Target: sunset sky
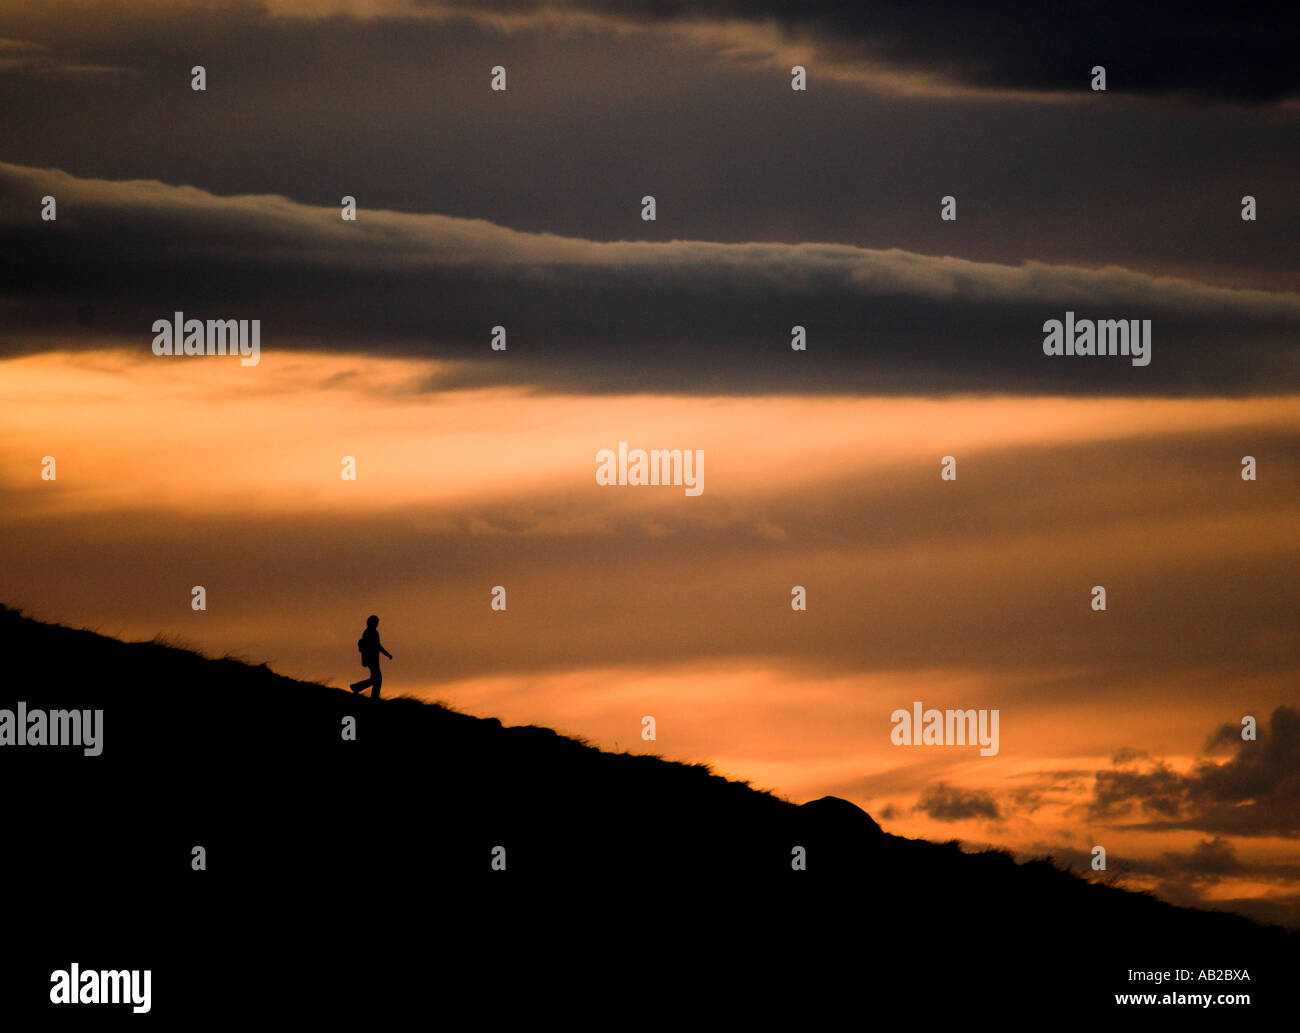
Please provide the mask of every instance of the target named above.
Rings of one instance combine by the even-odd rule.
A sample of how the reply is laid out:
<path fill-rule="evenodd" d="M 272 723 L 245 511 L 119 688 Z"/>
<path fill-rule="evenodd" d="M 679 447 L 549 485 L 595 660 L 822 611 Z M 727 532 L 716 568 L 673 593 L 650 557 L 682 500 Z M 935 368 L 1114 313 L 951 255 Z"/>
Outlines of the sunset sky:
<path fill-rule="evenodd" d="M 134 639 L 158 636 L 340 686 L 362 676 L 354 645 L 368 613 L 382 616 L 386 695 L 411 694 L 512 723 L 540 723 L 608 748 L 700 762 L 799 802 L 834 793 L 865 807 L 889 832 L 1053 856 L 1083 869 L 1099 844 L 1127 886 L 1300 926 L 1300 363 L 1299 71 L 1295 27 L 1204 16 L 1172 48 L 1124 5 L 1101 5 L 1085 28 L 1037 11 L 1002 33 L 996 15 L 942 2 L 919 19 L 905 3 L 866 3 L 853 15 L 819 4 L 349 0 L 0 3 L 0 601 L 34 615 Z M 153 321 L 174 314 L 261 320 L 261 361 L 153 355 Z M 1043 355 L 1043 324 L 1065 315 L 1152 321 L 1152 361 Z M 1000 709 L 1000 749 L 892 746 L 890 713 L 925 706 Z M 704 491 L 596 484 L 596 452 L 628 446 L 703 450 Z M 1094 64 L 1108 67 L 1107 92 L 1088 88 Z M 1259 741 L 1240 741 L 1242 716 L 1258 719 Z M 794 64 L 807 66 L 808 91 L 790 90 Z M 791 326 L 807 327 L 807 351 L 790 349 Z M 807 587 L 807 612 L 790 609 L 793 585 Z M 207 612 L 190 609 L 193 585 L 207 588 Z M 956 197 L 957 221 L 940 220 L 942 196 Z M 657 741 L 640 740 L 642 716 L 656 717 Z M 489 609 L 495 585 L 507 588 L 507 612 Z M 1106 586 L 1107 611 L 1091 610 L 1092 586 Z M 1242 221 L 1242 196 L 1257 198 L 1258 220 Z M 941 457 L 956 458 L 957 480 L 940 480 Z M 493 326 L 507 327 L 507 350 L 490 349 Z M 508 89 L 490 89 L 492 67 L 507 68 Z M 343 196 L 356 197 L 357 221 L 340 219 Z"/>

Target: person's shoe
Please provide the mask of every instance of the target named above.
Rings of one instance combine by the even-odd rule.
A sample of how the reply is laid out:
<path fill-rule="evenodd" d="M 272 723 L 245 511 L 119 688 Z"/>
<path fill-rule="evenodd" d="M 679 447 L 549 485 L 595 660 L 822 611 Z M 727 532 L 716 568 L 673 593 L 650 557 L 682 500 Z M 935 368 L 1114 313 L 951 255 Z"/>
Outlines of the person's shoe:
<path fill-rule="evenodd" d="M 355 694 L 360 694 L 359 683 L 351 683 L 350 686 L 351 691 Z"/>

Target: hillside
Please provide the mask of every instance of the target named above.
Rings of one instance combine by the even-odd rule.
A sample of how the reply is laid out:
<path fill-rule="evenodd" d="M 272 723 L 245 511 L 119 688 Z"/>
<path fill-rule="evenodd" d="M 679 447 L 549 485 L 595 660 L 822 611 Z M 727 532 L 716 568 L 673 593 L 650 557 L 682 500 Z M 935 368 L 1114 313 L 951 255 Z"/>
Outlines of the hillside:
<path fill-rule="evenodd" d="M 103 709 L 101 756 L 70 747 L 0 746 L 9 835 L 3 862 L 12 926 L 29 948 L 4 973 L 6 1000 L 26 1002 L 70 952 L 102 953 L 113 968 L 136 956 L 156 971 L 157 1016 L 186 1017 L 199 999 L 209 1008 L 288 998 L 298 1015 L 309 1003 L 370 1014 L 431 994 L 430 1007 L 458 992 L 472 997 L 514 987 L 495 1007 L 508 1007 L 525 985 L 585 1002 L 610 995 L 630 1006 L 650 992 L 658 1002 L 711 986 L 734 1003 L 776 1008 L 808 980 L 846 978 L 845 995 L 969 985 L 1001 1009 L 1047 1000 L 1087 1009 L 1129 989 L 1128 968 L 1254 968 L 1247 990 L 1275 1002 L 1297 960 L 1296 935 L 1228 915 L 1190 910 L 1080 879 L 1051 865 L 887 835 L 859 808 L 832 797 L 799 806 L 695 767 L 644 756 L 607 753 L 540 727 L 515 727 L 409 699 L 372 701 L 246 664 L 152 643 L 128 643 L 30 619 L 0 607 L 0 638 L 7 667 L 0 708 Z M 806 848 L 808 871 L 791 871 L 791 849 Z M 191 870 L 194 845 L 206 848 L 207 871 Z M 491 870 L 492 850 L 506 849 L 506 871 Z M 356 741 L 340 735 L 347 717 L 356 718 Z"/>

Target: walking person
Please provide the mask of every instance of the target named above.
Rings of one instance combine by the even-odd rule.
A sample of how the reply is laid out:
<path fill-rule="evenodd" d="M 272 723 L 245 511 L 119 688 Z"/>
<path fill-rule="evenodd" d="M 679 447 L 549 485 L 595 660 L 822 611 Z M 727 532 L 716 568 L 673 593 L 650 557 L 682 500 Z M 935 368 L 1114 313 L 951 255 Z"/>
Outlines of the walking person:
<path fill-rule="evenodd" d="M 380 619 L 374 615 L 367 617 L 366 628 L 358 642 L 362 665 L 369 669 L 370 678 L 350 684 L 351 691 L 358 694 L 368 687 L 372 688 L 371 699 L 379 699 L 382 682 L 382 674 L 379 664 L 379 653 L 392 660 L 392 655 L 382 646 L 377 628 Z"/>

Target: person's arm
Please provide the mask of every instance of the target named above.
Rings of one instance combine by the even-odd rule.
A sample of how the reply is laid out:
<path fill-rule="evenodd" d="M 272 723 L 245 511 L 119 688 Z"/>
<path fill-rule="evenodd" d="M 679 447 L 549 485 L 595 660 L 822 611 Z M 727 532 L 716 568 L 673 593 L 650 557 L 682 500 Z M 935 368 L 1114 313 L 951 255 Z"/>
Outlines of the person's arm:
<path fill-rule="evenodd" d="M 387 651 L 382 645 L 383 644 L 377 642 L 378 648 L 381 653 L 389 659 L 393 659 L 392 654 Z"/>

